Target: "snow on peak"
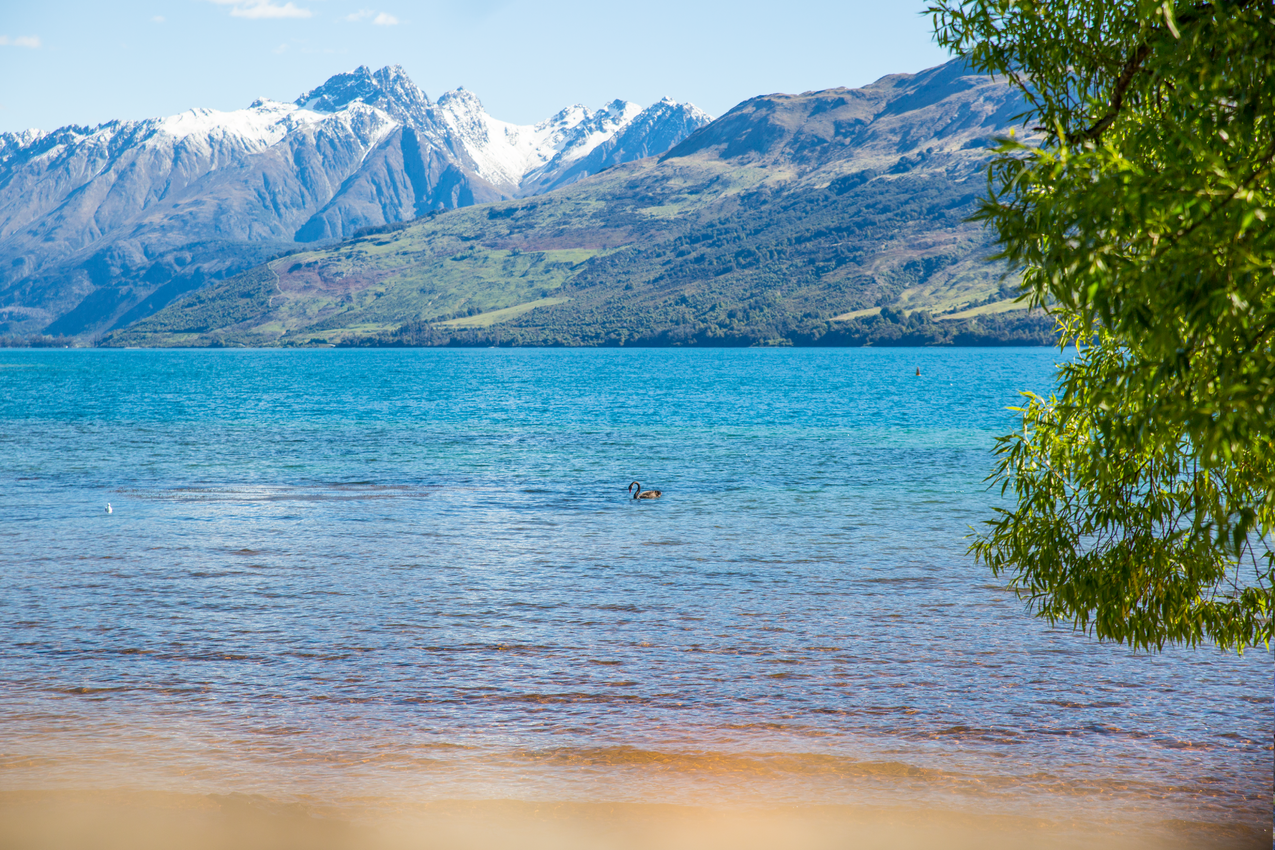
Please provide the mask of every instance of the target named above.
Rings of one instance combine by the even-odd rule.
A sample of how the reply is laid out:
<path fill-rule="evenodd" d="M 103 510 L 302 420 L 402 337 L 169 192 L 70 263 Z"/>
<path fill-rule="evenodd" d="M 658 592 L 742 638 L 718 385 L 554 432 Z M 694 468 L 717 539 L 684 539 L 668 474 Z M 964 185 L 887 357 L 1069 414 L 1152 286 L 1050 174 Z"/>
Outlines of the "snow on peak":
<path fill-rule="evenodd" d="M 194 135 L 204 136 L 221 135 L 239 137 L 248 147 L 259 149 L 273 145 L 299 126 L 323 120 L 323 115 L 296 106 L 258 98 L 250 108 L 228 112 L 199 108 L 155 121 L 156 129 L 179 140 Z"/>
<path fill-rule="evenodd" d="M 383 91 L 407 90 L 419 91 L 415 84 L 406 73 L 402 66 L 396 64 L 383 67 L 373 74 L 373 79 Z"/>
<path fill-rule="evenodd" d="M 585 156 L 620 130 L 643 111 L 639 105 L 617 99 L 594 111 L 578 103 L 563 109 L 548 119 L 533 125 L 519 125 L 495 119 L 486 113 L 477 97 L 462 88 L 442 94 L 437 101 L 438 117 L 457 136 L 480 176 L 498 185 L 518 187 L 528 174 L 542 169 L 551 162 L 568 163 Z"/>
<path fill-rule="evenodd" d="M 22 131 L 12 132 L 0 132 L 0 161 L 14 151 L 28 147 L 47 134 L 39 130 L 33 128 Z"/>
<path fill-rule="evenodd" d="M 673 103 L 683 109 L 691 117 L 703 124 L 708 124 L 713 120 L 712 116 L 690 103 L 681 104 Z"/>
<path fill-rule="evenodd" d="M 431 105 L 423 91 L 416 87 L 400 66 L 388 66 L 374 72 L 365 64 L 349 72 L 335 75 L 320 86 L 304 94 L 293 103 L 283 103 L 259 97 L 246 109 L 229 112 L 195 109 L 154 122 L 162 133 L 180 139 L 196 135 L 236 136 L 250 149 L 261 149 L 274 145 L 299 127 L 335 120 L 368 128 L 368 141 L 373 145 L 399 124 L 422 124 Z"/>
<path fill-rule="evenodd" d="M 374 71 L 363 65 L 335 75 L 289 104 L 258 97 L 247 108 L 228 112 L 199 108 L 176 115 L 139 122 L 111 122 L 95 128 L 68 126 L 48 135 L 33 131 L 0 134 L 0 160 L 10 159 L 18 152 L 40 146 L 41 155 L 82 143 L 105 147 L 120 133 L 141 130 L 148 144 L 164 144 L 164 139 L 210 144 L 229 142 L 241 152 L 258 152 L 281 142 L 292 133 L 307 126 L 339 126 L 352 133 L 367 154 L 399 125 L 418 130 L 470 164 L 478 176 L 515 194 L 526 182 L 579 161 L 629 127 L 639 128 L 669 120 L 676 124 L 707 124 L 707 116 L 690 104 L 679 104 L 667 97 L 646 109 L 620 98 L 593 110 L 577 103 L 538 123 L 524 126 L 491 118 L 476 95 L 462 87 L 442 94 L 434 104 L 398 64 Z"/>
<path fill-rule="evenodd" d="M 401 66 L 395 65 L 387 66 L 373 72 L 365 64 L 351 71 L 335 75 L 320 86 L 304 94 L 294 102 L 299 106 L 318 112 L 332 114 L 359 102 L 379 108 L 402 123 L 417 124 L 423 121 L 430 104 L 427 95 L 413 83 Z"/>
<path fill-rule="evenodd" d="M 321 85 L 300 96 L 295 102 L 297 106 L 317 112 L 333 113 L 355 101 L 377 92 L 379 88 L 374 81 L 369 67 L 363 64 L 352 71 L 334 75 Z"/>
<path fill-rule="evenodd" d="M 462 86 L 454 90 L 448 91 L 440 96 L 437 103 L 439 107 L 444 107 L 452 111 L 482 111 L 483 107 L 479 98 L 473 93 Z"/>
<path fill-rule="evenodd" d="M 446 92 L 438 98 L 433 114 L 434 119 L 457 137 L 463 148 L 472 155 L 488 146 L 494 141 L 499 144 L 505 128 L 495 126 L 474 94 L 462 88 Z"/>

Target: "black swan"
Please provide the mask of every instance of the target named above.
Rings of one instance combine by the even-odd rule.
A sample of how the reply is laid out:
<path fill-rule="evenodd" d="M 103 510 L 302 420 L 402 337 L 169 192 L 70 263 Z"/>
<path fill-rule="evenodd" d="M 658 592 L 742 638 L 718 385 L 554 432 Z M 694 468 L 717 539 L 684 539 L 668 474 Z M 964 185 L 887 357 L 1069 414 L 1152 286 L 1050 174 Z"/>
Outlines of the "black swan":
<path fill-rule="evenodd" d="M 661 497 L 661 490 L 651 490 L 643 491 L 639 482 L 633 481 L 629 486 L 628 490 L 633 493 L 632 497 L 634 500 L 641 499 L 653 499 Z M 634 491 L 635 486 L 637 488 L 635 493 Z"/>

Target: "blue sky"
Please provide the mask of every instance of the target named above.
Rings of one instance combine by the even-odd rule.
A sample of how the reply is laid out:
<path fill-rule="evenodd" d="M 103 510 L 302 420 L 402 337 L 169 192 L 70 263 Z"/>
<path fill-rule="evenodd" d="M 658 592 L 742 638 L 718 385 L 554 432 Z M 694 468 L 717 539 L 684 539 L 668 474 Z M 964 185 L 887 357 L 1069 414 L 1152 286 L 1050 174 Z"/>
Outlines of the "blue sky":
<path fill-rule="evenodd" d="M 492 116 L 531 124 L 574 102 L 596 107 L 617 97 L 647 105 L 665 95 L 694 103 L 715 116 L 754 94 L 864 85 L 888 73 L 918 71 L 947 59 L 933 41 L 923 2 L 875 0 L 702 3 L 662 0 L 630 5 L 557 0 L 536 3 L 513 0 L 414 2 L 406 0 L 44 0 L 39 2 L 0 1 L 0 131 L 169 115 L 194 107 L 228 110 L 245 107 L 258 96 L 290 101 L 333 74 L 362 65 L 400 64 L 431 97 L 461 85 L 478 95 Z"/>

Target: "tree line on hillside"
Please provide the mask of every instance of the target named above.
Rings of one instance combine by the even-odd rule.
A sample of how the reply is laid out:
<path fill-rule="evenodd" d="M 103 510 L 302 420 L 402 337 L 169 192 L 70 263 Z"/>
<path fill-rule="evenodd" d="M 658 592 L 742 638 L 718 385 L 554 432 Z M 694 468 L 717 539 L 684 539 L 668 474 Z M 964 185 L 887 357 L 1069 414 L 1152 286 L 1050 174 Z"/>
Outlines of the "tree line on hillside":
<path fill-rule="evenodd" d="M 0 336 L 0 348 L 68 348 L 82 346 L 83 341 L 74 336 L 35 334 L 31 335 L 10 335 Z"/>
<path fill-rule="evenodd" d="M 1037 346 L 1057 344 L 1055 321 L 1043 312 L 1016 311 L 958 320 L 937 320 L 924 310 L 906 314 L 885 307 L 880 314 L 838 322 L 809 322 L 799 325 L 789 322 L 757 322 L 734 329 L 695 324 L 655 329 L 645 334 L 633 329 L 614 331 L 600 338 L 589 330 L 587 337 L 550 327 L 525 328 L 496 325 L 485 328 L 454 328 L 431 322 L 409 322 L 392 332 L 339 339 L 338 345 L 353 347 L 430 347 L 549 346 L 652 347 L 675 346 L 717 347 L 784 346 L 806 347 L 1011 346 Z"/>

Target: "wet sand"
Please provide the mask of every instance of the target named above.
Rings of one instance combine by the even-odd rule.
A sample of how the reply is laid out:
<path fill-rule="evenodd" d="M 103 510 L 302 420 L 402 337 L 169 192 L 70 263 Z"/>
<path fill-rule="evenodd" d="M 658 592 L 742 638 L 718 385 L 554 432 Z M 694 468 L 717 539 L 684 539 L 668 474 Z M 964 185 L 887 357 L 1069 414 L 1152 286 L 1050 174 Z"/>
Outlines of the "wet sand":
<path fill-rule="evenodd" d="M 1150 850 L 1154 848 L 1265 848 L 1271 834 L 1251 827 L 1167 821 L 1154 827 L 1072 822 L 1029 817 L 883 807 L 797 806 L 766 808 L 723 808 L 632 803 L 574 802 L 353 800 L 337 804 L 303 800 L 282 803 L 260 795 L 120 791 L 0 791 L 0 845 L 8 850 L 157 850 L 180 847 L 191 850 L 493 850 L 500 847 L 533 850 L 756 850 L 775 847 L 797 850 L 900 850 L 986 848 L 1061 850 Z"/>

